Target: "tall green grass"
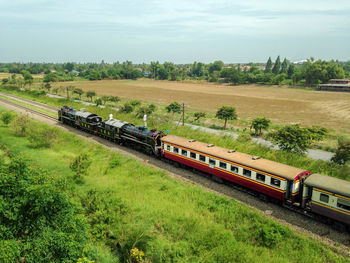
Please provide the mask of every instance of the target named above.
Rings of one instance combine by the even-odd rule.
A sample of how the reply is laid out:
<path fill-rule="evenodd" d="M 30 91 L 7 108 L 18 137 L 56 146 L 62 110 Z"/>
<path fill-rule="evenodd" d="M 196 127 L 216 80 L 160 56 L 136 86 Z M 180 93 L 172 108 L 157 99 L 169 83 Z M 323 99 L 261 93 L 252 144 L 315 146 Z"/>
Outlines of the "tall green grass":
<path fill-rule="evenodd" d="M 67 187 L 63 187 L 81 208 L 81 213 L 89 222 L 91 238 L 89 242 L 90 251 L 95 251 L 94 257 L 103 262 L 135 262 L 131 250 L 135 248 L 145 253 L 144 262 L 311 262 L 347 262 L 347 258 L 341 255 L 337 250 L 308 237 L 304 237 L 237 202 L 204 190 L 200 187 L 175 180 L 164 172 L 145 165 L 141 162 L 124 156 L 71 134 L 58 130 L 56 138 L 49 148 L 33 148 L 28 136 L 18 137 L 11 126 L 0 126 L 0 143 L 12 151 L 18 152 L 30 160 L 33 168 L 47 170 L 56 181 Z M 82 183 L 75 183 L 74 175 L 69 166 L 77 155 L 87 152 L 92 163 Z M 32 121 L 30 125 L 39 132 L 46 129 L 47 125 Z"/>

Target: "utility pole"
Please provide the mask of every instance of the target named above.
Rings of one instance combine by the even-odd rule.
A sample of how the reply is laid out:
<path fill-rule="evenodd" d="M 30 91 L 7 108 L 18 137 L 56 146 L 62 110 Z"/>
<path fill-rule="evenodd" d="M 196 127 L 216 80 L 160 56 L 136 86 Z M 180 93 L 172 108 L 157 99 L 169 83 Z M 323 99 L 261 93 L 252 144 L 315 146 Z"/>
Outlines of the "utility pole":
<path fill-rule="evenodd" d="M 186 104 L 182 103 L 182 126 L 184 126 L 184 122 L 185 110 L 185 105 Z"/>

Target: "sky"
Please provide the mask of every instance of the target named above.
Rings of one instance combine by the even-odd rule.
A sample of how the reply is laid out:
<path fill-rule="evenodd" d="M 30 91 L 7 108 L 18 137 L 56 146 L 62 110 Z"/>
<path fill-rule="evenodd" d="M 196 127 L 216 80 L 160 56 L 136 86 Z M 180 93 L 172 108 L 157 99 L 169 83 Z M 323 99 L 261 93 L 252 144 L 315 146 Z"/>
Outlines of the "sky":
<path fill-rule="evenodd" d="M 312 57 L 325 60 L 336 59 L 342 61 L 350 60 L 350 0 L 193 0 L 189 1 L 181 0 L 172 1 L 168 0 L 113 0 L 0 0 L 0 62 L 99 62 L 103 60 L 108 63 L 130 60 L 134 63 L 148 63 L 152 61 L 182 63 L 190 63 L 197 61 L 207 63 L 218 60 L 228 63 L 266 62 L 269 55 L 274 59 L 279 55 L 292 61 L 296 61 Z"/>

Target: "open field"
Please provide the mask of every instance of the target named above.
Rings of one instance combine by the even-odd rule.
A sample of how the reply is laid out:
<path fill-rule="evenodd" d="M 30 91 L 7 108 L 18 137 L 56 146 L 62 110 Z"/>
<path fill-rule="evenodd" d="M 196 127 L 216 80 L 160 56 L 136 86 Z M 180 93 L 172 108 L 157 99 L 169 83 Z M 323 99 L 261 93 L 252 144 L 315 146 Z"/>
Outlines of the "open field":
<path fill-rule="evenodd" d="M 243 85 L 237 86 L 233 86 L 204 83 L 160 81 L 142 79 L 143 80 L 112 80 L 54 83 L 55 87 L 71 85 L 81 88 L 85 91 L 92 90 L 96 91 L 100 95 L 117 95 L 126 98 L 130 98 L 156 102 L 162 104 L 167 104 L 172 101 L 185 102 L 191 110 L 201 110 L 209 112 L 215 112 L 217 108 L 223 105 L 228 105 L 235 106 L 239 117 L 248 120 L 258 117 L 264 116 L 270 118 L 275 124 L 296 123 L 300 123 L 306 125 L 319 125 L 333 129 L 340 133 L 350 133 L 350 93 L 321 92 L 302 89 L 295 89 L 272 86 Z"/>
<path fill-rule="evenodd" d="M 4 73 L 0 72 L 0 80 L 2 79 L 11 77 L 14 74 L 10 73 Z M 43 78 L 43 75 L 37 74 L 32 74 L 32 75 L 34 79 L 38 79 Z M 18 77 L 22 78 L 22 75 L 20 74 L 15 74 L 18 79 Z"/>

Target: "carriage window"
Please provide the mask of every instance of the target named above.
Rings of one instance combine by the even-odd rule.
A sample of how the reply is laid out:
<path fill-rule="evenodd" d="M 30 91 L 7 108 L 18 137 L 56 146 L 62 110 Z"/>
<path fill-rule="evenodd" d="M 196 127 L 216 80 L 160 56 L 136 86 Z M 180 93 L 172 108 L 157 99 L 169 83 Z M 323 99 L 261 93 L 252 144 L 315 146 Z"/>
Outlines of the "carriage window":
<path fill-rule="evenodd" d="M 219 164 L 220 168 L 226 169 L 227 168 L 227 164 L 223 162 L 220 162 Z"/>
<path fill-rule="evenodd" d="M 243 169 L 243 175 L 248 176 L 250 177 L 251 175 L 251 171 L 247 169 Z"/>
<path fill-rule="evenodd" d="M 212 165 L 216 165 L 216 161 L 212 159 L 209 159 L 209 164 Z"/>
<path fill-rule="evenodd" d="M 338 197 L 337 206 L 340 208 L 350 211 L 350 200 L 348 200 L 342 199 Z"/>
<path fill-rule="evenodd" d="M 256 175 L 256 179 L 260 181 L 265 182 L 265 175 L 257 173 Z"/>
<path fill-rule="evenodd" d="M 329 196 L 325 194 L 322 194 L 321 192 L 320 197 L 320 201 L 327 203 L 328 203 L 329 199 Z"/>
<path fill-rule="evenodd" d="M 175 147 L 173 149 L 174 153 L 179 153 L 179 148 Z"/>
<path fill-rule="evenodd" d="M 170 145 L 167 145 L 166 148 L 169 152 L 170 150 Z"/>
<path fill-rule="evenodd" d="M 196 159 L 196 153 L 192 152 L 190 152 L 190 156 L 191 158 Z"/>
<path fill-rule="evenodd" d="M 205 162 L 206 161 L 206 157 L 203 155 L 199 155 L 199 160 Z"/>
<path fill-rule="evenodd" d="M 231 171 L 235 173 L 238 173 L 238 167 L 231 165 Z"/>
<path fill-rule="evenodd" d="M 187 156 L 187 151 L 182 149 L 182 155 Z"/>
<path fill-rule="evenodd" d="M 281 181 L 277 179 L 273 178 L 271 178 L 271 185 L 273 185 L 279 187 L 280 187 L 281 183 Z"/>

